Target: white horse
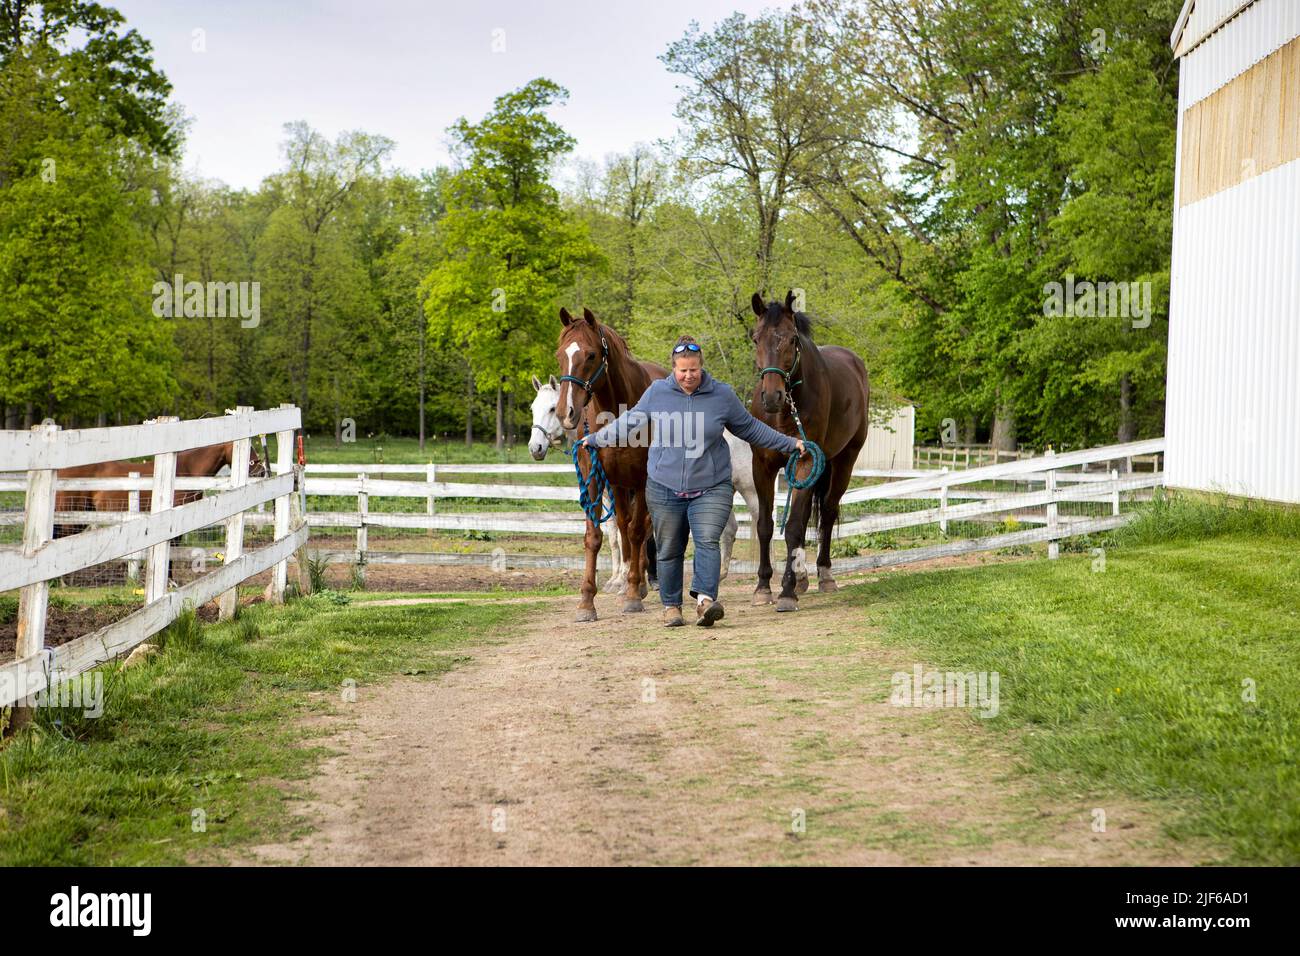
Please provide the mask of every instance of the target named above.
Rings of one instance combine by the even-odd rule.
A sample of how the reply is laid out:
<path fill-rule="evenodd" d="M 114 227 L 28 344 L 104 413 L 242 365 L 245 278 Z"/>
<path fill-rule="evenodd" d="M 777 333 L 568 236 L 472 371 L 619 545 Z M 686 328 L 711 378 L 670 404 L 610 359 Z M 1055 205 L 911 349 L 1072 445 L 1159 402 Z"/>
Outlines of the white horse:
<path fill-rule="evenodd" d="M 566 434 L 572 441 L 577 434 L 564 430 L 556 413 L 558 394 L 558 380 L 552 374 L 545 383 L 533 376 L 532 383 L 537 392 L 532 404 L 533 423 L 528 447 L 533 460 L 542 461 L 551 447 L 562 447 Z M 751 446 L 728 431 L 723 431 L 731 456 L 733 485 L 743 498 L 751 516 L 759 513 L 759 503 L 753 475 Z M 626 586 L 626 564 L 628 556 L 624 555 L 616 523 L 611 523 L 611 549 L 613 573 L 603 589 L 607 593 L 623 593 Z M 721 560 L 720 581 L 727 577 L 738 529 L 738 523 L 733 510 L 720 539 Z M 806 590 L 807 569 L 797 560 L 796 572 L 800 577 L 800 590 Z"/>
<path fill-rule="evenodd" d="M 559 382 L 554 375 L 550 375 L 548 382 L 543 383 L 536 376 L 532 376 L 532 383 L 537 392 L 531 406 L 533 419 L 528 448 L 533 460 L 542 461 L 551 448 L 562 448 L 566 435 L 572 442 L 576 437 L 576 431 L 564 429 L 556 412 Z M 626 589 L 627 561 L 630 556 L 623 553 L 623 542 L 616 522 L 609 522 L 609 530 L 604 533 L 609 536 L 613 571 L 603 588 L 606 593 L 624 593 Z M 612 506 L 613 500 L 611 490 L 606 486 L 603 497 L 605 510 Z"/>

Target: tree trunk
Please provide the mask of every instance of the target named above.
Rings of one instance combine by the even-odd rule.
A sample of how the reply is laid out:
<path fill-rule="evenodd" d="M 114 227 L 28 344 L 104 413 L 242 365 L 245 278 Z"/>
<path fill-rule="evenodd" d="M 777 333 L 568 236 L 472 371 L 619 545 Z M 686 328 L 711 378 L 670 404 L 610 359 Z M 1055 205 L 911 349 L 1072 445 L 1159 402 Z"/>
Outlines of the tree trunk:
<path fill-rule="evenodd" d="M 474 382 L 472 369 L 467 366 L 466 391 L 466 411 L 465 442 L 466 446 L 472 446 L 473 442 L 473 416 Z"/>
<path fill-rule="evenodd" d="M 27 401 L 25 405 L 23 423 L 24 430 L 30 430 L 35 423 L 34 418 L 35 410 L 33 401 Z"/>
<path fill-rule="evenodd" d="M 503 425 L 503 389 L 499 383 L 496 392 L 496 428 L 495 447 L 497 451 L 502 451 L 504 442 Z"/>
<path fill-rule="evenodd" d="M 423 454 L 425 447 L 426 436 L 425 405 L 425 345 L 427 317 L 422 306 L 420 305 L 418 327 L 419 331 L 418 354 L 418 406 L 419 450 Z"/>
<path fill-rule="evenodd" d="M 977 434 L 977 423 L 974 415 L 968 415 L 963 418 L 960 431 L 962 444 L 969 446 L 976 444 Z"/>
<path fill-rule="evenodd" d="M 1136 440 L 1136 428 L 1132 413 L 1133 391 L 1130 373 L 1124 373 L 1120 379 L 1120 422 L 1117 437 L 1118 443 L 1128 443 Z"/>
<path fill-rule="evenodd" d="M 1016 418 L 1013 409 L 1008 405 L 999 403 L 996 410 L 991 438 L 991 445 L 994 450 L 1009 451 L 1015 451 L 1017 447 Z"/>

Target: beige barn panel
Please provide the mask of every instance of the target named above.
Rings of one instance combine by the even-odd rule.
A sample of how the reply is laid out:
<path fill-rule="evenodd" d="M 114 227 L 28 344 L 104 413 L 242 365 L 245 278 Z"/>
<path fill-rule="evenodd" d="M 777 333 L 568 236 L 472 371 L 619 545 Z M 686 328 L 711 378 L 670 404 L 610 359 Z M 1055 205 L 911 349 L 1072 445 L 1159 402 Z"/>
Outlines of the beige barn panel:
<path fill-rule="evenodd" d="M 1181 57 L 1179 80 L 1180 109 L 1184 110 L 1207 97 L 1293 39 L 1300 35 L 1300 3 L 1295 0 L 1257 0 L 1227 21 L 1188 53 L 1176 47 L 1176 54 Z M 1197 0 L 1198 7 L 1205 1 Z"/>
<path fill-rule="evenodd" d="M 1183 118 L 1180 166 L 1179 202 L 1182 207 L 1206 198 L 1300 157 L 1300 37 L 1291 41 L 1204 100 L 1188 109 Z"/>

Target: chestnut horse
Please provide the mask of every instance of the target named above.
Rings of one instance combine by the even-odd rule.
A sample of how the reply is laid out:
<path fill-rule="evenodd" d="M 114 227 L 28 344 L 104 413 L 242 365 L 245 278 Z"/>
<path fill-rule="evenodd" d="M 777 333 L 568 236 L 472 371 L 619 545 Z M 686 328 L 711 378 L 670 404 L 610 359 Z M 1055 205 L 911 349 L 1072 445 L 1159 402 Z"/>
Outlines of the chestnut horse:
<path fill-rule="evenodd" d="M 581 319 L 576 319 L 563 307 L 559 315 L 564 326 L 555 355 L 562 373 L 557 403 L 561 426 L 574 431 L 582 422 L 582 434 L 595 431 L 637 403 L 652 381 L 666 377 L 668 370 L 656 364 L 636 361 L 620 334 L 599 322 L 588 308 Z M 614 493 L 616 519 L 627 562 L 627 580 L 623 612 L 643 612 L 642 599 L 648 594 L 644 548 L 651 526 L 645 491 L 649 447 L 607 447 L 596 452 Z M 596 621 L 594 601 L 596 590 L 596 563 L 604 535 L 599 525 L 588 519 L 584 539 L 586 561 L 576 621 Z M 586 451 L 579 451 L 578 458 L 584 477 L 591 475 L 591 457 Z M 599 500 L 605 489 L 589 487 L 593 500 Z"/>
<path fill-rule="evenodd" d="M 795 552 L 802 554 L 806 529 L 815 505 L 817 516 L 819 590 L 830 593 L 837 589 L 831 573 L 830 544 L 842 497 L 850 481 L 853 468 L 868 433 L 869 382 L 865 365 L 853 351 L 837 346 L 818 347 L 813 341 L 810 318 L 793 310 L 794 295 L 791 291 L 784 302 L 767 303 L 755 292 L 751 305 L 759 321 L 750 335 L 755 343 L 759 377 L 751 401 L 751 413 L 783 433 L 798 436 L 791 403 L 803 424 L 807 439 L 821 447 L 827 461 L 821 478 L 811 487 L 794 491 L 785 526 L 787 556 L 777 611 L 797 611 Z M 753 452 L 754 474 L 760 502 L 757 526 L 760 548 L 760 564 L 753 604 L 760 605 L 772 602 L 770 544 L 773 532 L 774 486 L 776 475 L 785 468 L 788 459 L 777 451 L 755 447 Z"/>
<path fill-rule="evenodd" d="M 233 464 L 233 441 L 179 452 L 176 457 L 176 473 L 178 477 L 215 476 L 222 468 Z M 129 490 L 101 490 L 97 491 L 61 491 L 56 493 L 55 511 L 105 511 L 124 512 L 129 510 Z M 130 472 L 137 472 L 143 478 L 153 477 L 153 460 L 145 462 L 116 461 L 96 463 L 57 470 L 57 478 L 98 478 L 129 477 Z M 262 477 L 267 474 L 265 464 L 258 455 L 255 447 L 250 447 L 249 476 Z M 177 506 L 203 498 L 202 490 L 179 490 L 174 493 L 173 505 Z M 59 525 L 55 530 L 55 537 L 59 538 L 84 530 L 86 526 Z M 140 511 L 147 514 L 151 506 L 151 491 L 140 491 Z M 86 508 L 76 508 L 78 501 L 86 501 Z"/>

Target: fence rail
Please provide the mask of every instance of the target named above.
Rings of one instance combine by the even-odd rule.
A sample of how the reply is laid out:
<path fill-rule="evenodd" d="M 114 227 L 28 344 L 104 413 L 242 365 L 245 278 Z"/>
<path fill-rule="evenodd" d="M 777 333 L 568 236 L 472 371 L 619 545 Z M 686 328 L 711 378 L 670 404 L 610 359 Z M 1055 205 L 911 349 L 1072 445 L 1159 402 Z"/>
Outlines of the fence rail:
<path fill-rule="evenodd" d="M 1165 451 L 1163 438 L 1143 441 L 1012 460 L 970 468 L 856 469 L 853 476 L 877 483 L 850 488 L 841 501 L 849 506 L 878 502 L 918 502 L 920 509 L 847 516 L 835 530 L 836 539 L 934 525 L 946 538 L 954 522 L 979 522 L 964 533 L 975 535 L 876 555 L 836 559 L 837 568 L 873 567 L 1047 540 L 1052 556 L 1060 539 L 1115 527 L 1131 519 L 1120 504 L 1144 499 L 1164 482 L 1161 471 L 1087 471 L 1089 467 L 1146 460 L 1155 463 Z M 361 564 L 456 564 L 501 562 L 501 556 L 372 550 L 371 532 L 391 529 L 517 533 L 577 537 L 586 531 L 574 481 L 557 484 L 548 476 L 573 474 L 568 464 L 308 464 L 299 485 L 305 500 L 329 498 L 328 510 L 306 510 L 302 523 L 313 529 L 344 529 L 356 535 L 356 547 L 318 552 L 330 559 Z M 254 529 L 277 524 L 287 485 L 269 483 L 280 479 L 255 479 L 237 491 L 229 478 L 176 478 L 175 488 L 214 491 L 217 498 L 237 494 L 243 523 Z M 149 491 L 153 478 L 60 479 L 57 490 Z M 185 505 L 149 527 L 168 533 L 231 514 L 217 506 L 187 519 Z M 139 518 L 131 514 L 77 511 L 54 515 L 59 522 L 129 527 Z M 468 499 L 560 503 L 558 509 L 500 511 L 470 510 L 454 504 Z M 510 567 L 571 567 L 581 563 L 580 556 L 517 555 L 505 558 Z M 0 575 L 0 589 L 76 563 L 50 554 L 33 571 Z M 126 540 L 99 528 L 115 545 L 108 550 L 78 552 L 97 559 L 128 554 L 146 538 L 138 531 Z M 377 499 L 424 499 L 423 511 L 375 510 Z M 992 535 L 980 534 L 979 526 L 995 522 L 998 515 L 1014 516 L 1015 523 L 1029 527 Z M 752 516 L 738 508 L 738 539 L 753 538 Z M 1097 508 L 1090 514 L 1065 514 L 1061 506 L 1091 503 Z M 274 497 L 278 515 L 244 511 Z M 525 479 L 511 482 L 473 480 L 491 474 Z M 753 562 L 735 560 L 732 571 L 754 571 Z M 355 509 L 339 510 L 339 498 L 356 499 Z M 15 490 L 15 479 L 0 477 L 0 490 Z M 0 524 L 17 522 L 22 516 L 0 515 Z M 778 507 L 784 499 L 783 480 L 776 489 Z M 527 479 L 544 477 L 551 483 L 529 483 Z M 808 528 L 808 540 L 816 540 L 816 529 Z M 1013 490 L 996 487 L 1011 482 Z"/>
<path fill-rule="evenodd" d="M 0 591 L 20 589 L 15 660 L 0 666 L 0 707 L 21 703 L 54 684 L 73 677 L 137 645 L 171 623 L 186 607 L 218 599 L 222 618 L 234 615 L 237 585 L 253 576 L 274 569 L 269 598 L 282 601 L 287 581 L 287 558 L 308 539 L 308 525 L 290 528 L 290 499 L 294 492 L 293 439 L 302 419 L 296 406 L 286 405 L 265 412 L 242 406 L 223 417 L 186 421 L 164 418 L 136 426 L 62 431 L 50 423 L 25 432 L 0 431 L 0 471 L 25 474 L 24 480 L 7 475 L 0 482 L 0 491 L 25 491 L 24 513 L 4 519 L 23 523 L 22 548 L 0 550 Z M 50 580 L 112 560 L 136 561 L 142 552 L 146 555 L 145 607 L 107 626 L 56 647 L 45 646 Z M 220 522 L 226 523 L 224 565 L 175 590 L 167 590 L 172 538 Z M 57 490 L 122 490 L 151 492 L 150 512 L 55 512 Z M 228 479 L 176 477 L 177 452 L 233 442 L 232 473 Z M 57 479 L 56 469 L 153 456 L 152 476 L 139 478 Z M 275 525 L 272 545 L 250 553 L 243 550 L 244 511 L 274 501 L 274 516 L 258 515 Z M 249 480 L 247 474 L 252 437 L 274 432 L 277 454 L 273 476 Z M 54 540 L 54 525 L 68 518 L 100 526 Z M 176 506 L 174 491 L 203 489 L 218 493 Z"/>

